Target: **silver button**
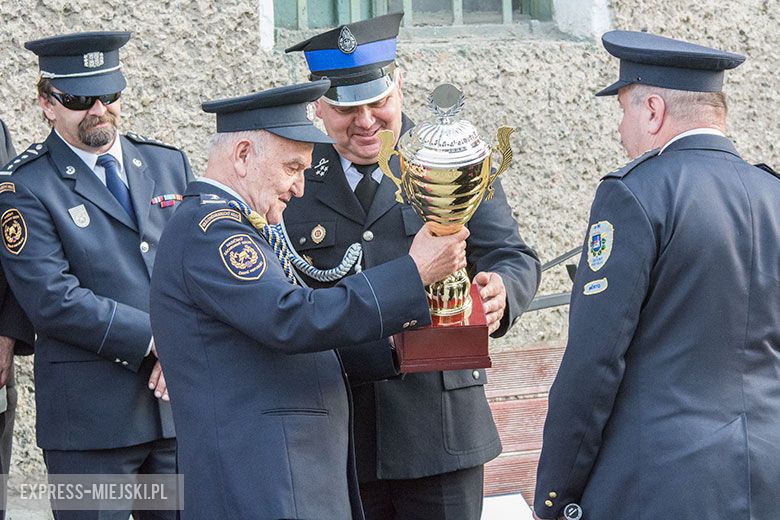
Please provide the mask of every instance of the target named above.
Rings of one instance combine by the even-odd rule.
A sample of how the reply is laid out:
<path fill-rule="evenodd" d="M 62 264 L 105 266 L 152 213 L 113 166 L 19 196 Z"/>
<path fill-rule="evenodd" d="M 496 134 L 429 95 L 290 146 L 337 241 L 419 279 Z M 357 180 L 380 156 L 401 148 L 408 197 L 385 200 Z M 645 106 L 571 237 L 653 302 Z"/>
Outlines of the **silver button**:
<path fill-rule="evenodd" d="M 408 328 L 410 326 L 410 322 L 406 322 L 403 324 L 403 328 Z"/>
<path fill-rule="evenodd" d="M 372 231 L 368 230 L 364 232 L 362 236 L 365 241 L 372 241 L 374 237 L 374 235 Z"/>
<path fill-rule="evenodd" d="M 480 373 L 478 370 L 474 370 L 472 373 L 473 378 L 477 380 L 480 378 Z"/>
<path fill-rule="evenodd" d="M 128 362 L 126 361 L 122 361 L 122 366 L 126 366 L 124 367 L 128 366 Z"/>
<path fill-rule="evenodd" d="M 116 363 L 120 363 L 122 361 L 118 358 L 116 358 L 115 361 Z"/>
<path fill-rule="evenodd" d="M 303 245 L 304 244 L 306 243 L 306 239 L 305 237 L 301 237 L 299 240 L 299 244 Z"/>
<path fill-rule="evenodd" d="M 416 326 L 417 322 L 417 320 L 411 320 L 409 323 L 411 327 Z"/>
<path fill-rule="evenodd" d="M 143 241 L 140 244 L 140 250 L 142 253 L 146 253 L 149 251 L 150 247 L 148 243 L 149 242 Z"/>

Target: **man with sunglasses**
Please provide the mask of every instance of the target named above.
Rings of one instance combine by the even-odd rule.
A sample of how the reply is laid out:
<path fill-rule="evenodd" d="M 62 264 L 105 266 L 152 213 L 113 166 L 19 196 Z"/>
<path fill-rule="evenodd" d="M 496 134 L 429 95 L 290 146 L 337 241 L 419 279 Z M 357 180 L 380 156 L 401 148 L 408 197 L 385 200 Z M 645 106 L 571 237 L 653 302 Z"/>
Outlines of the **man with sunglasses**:
<path fill-rule="evenodd" d="M 121 113 L 120 94 L 126 86 L 118 51 L 131 37 L 128 32 L 100 32 L 54 36 L 24 44 L 39 57 L 38 102 L 52 130 L 45 142 L 34 144 L 6 167 L 0 191 L 0 224 L 3 230 L 2 263 L 14 291 L 37 331 L 35 369 L 37 416 L 37 440 L 50 474 L 158 474 L 175 472 L 175 443 L 172 416 L 152 336 L 148 312 L 150 278 L 159 238 L 192 173 L 182 151 L 136 134 L 118 135 Z M 56 519 L 127 519 L 129 511 L 60 511 L 55 512 Z M 174 511 L 134 511 L 135 518 L 174 518 Z"/>

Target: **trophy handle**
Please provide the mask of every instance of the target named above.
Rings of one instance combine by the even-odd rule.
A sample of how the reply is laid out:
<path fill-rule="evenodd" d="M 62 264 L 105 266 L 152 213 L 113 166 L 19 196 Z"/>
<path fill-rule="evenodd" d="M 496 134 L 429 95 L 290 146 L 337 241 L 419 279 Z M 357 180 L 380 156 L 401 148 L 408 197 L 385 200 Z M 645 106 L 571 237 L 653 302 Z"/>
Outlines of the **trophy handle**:
<path fill-rule="evenodd" d="M 497 130 L 498 145 L 492 151 L 502 154 L 502 160 L 500 164 L 493 175 L 489 177 L 486 200 L 491 200 L 494 196 L 494 189 L 492 185 L 498 176 L 507 170 L 511 164 L 513 159 L 513 152 L 509 140 L 510 136 L 514 133 L 515 128 L 504 126 Z"/>
<path fill-rule="evenodd" d="M 401 195 L 401 189 L 402 185 L 401 180 L 396 177 L 389 165 L 390 158 L 394 155 L 399 155 L 395 148 L 395 136 L 391 130 L 382 130 L 378 132 L 381 145 L 377 160 L 378 165 L 385 176 L 389 177 L 395 184 L 397 188 L 395 198 L 398 203 L 403 203 L 403 199 Z"/>

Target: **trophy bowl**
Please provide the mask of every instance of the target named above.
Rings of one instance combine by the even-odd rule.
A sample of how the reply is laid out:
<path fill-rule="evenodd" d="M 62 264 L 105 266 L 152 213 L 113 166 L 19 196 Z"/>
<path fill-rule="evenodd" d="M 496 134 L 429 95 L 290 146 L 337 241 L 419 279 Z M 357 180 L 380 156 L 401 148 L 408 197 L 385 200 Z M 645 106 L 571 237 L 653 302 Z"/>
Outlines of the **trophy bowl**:
<path fill-rule="evenodd" d="M 515 128 L 502 127 L 497 130 L 498 145 L 493 147 L 481 139 L 475 127 L 470 122 L 456 117 L 464 105 L 464 97 L 461 91 L 452 85 L 444 84 L 435 88 L 427 100 L 433 117 L 422 122 L 400 137 L 397 148 L 392 130 L 379 131 L 381 147 L 377 162 L 384 174 L 393 180 L 397 187 L 396 200 L 401 203 L 407 202 L 424 221 L 430 223 L 434 234 L 441 236 L 457 233 L 471 218 L 483 199 L 491 199 L 493 195 L 492 185 L 495 179 L 508 168 L 512 161 L 512 150 L 508 141 Z M 429 285 L 426 289 L 434 326 L 462 325 L 468 318 L 472 309 L 471 284 L 466 269 L 461 269 L 443 280 Z M 400 179 L 390 168 L 389 161 L 394 154 L 400 158 Z M 501 161 L 493 171 L 493 156 L 500 153 Z"/>

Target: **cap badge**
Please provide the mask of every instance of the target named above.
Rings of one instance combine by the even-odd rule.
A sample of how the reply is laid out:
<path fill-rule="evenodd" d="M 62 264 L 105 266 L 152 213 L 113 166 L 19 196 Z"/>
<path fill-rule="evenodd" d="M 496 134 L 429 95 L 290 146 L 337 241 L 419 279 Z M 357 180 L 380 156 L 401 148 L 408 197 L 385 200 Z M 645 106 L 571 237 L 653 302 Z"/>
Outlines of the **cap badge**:
<path fill-rule="evenodd" d="M 96 68 L 102 66 L 104 63 L 104 54 L 101 52 L 92 52 L 83 55 L 83 61 L 84 67 L 89 68 Z"/>
<path fill-rule="evenodd" d="M 347 26 L 343 26 L 340 32 L 338 40 L 338 47 L 342 52 L 346 54 L 350 54 L 354 52 L 357 47 L 357 40 L 353 34 Z"/>

